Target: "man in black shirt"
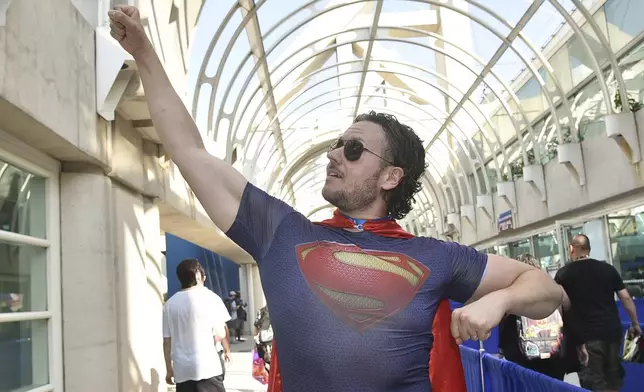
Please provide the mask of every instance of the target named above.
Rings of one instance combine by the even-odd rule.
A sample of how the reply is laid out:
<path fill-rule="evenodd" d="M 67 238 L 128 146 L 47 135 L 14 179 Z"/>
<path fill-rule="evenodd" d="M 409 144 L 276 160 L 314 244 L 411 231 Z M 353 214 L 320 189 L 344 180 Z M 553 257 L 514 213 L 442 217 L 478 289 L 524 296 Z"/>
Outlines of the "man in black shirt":
<path fill-rule="evenodd" d="M 635 305 L 616 269 L 607 263 L 589 258 L 590 244 L 588 237 L 584 235 L 577 235 L 572 240 L 569 246 L 572 263 L 560 269 L 555 276 L 555 281 L 564 287 L 569 300 L 564 303 L 569 309 L 569 314 L 577 339 L 584 344 L 587 355 L 587 364 L 579 373 L 581 387 L 595 391 L 618 391 L 623 384 L 624 370 L 621 364 L 622 326 L 614 296 L 616 292 L 632 322 L 631 333 L 638 335 L 642 333 L 638 322 Z"/>

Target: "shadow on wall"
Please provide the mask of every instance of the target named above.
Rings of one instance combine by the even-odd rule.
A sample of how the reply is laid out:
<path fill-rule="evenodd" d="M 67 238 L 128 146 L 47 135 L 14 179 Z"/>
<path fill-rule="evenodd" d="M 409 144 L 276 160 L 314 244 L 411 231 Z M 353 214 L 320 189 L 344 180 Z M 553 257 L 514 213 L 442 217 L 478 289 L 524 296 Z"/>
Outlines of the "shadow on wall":
<path fill-rule="evenodd" d="M 228 297 L 228 293 L 233 290 L 240 290 L 240 280 L 239 265 L 229 259 L 169 233 L 166 233 L 166 258 L 168 286 L 168 298 L 181 289 L 175 271 L 178 264 L 183 260 L 187 258 L 193 258 L 198 260 L 205 269 L 207 277 L 206 282 L 206 286 L 221 297 L 224 298 Z"/>
<path fill-rule="evenodd" d="M 157 391 L 160 389 L 161 385 L 161 381 L 160 376 L 157 370 L 155 369 L 151 369 L 150 382 L 150 391 Z"/>
<path fill-rule="evenodd" d="M 117 328 L 118 332 L 117 347 L 119 366 L 120 390 L 136 392 L 162 392 L 166 390 L 164 383 L 160 382 L 160 372 L 164 372 L 164 364 L 162 342 L 162 316 L 163 298 L 161 284 L 163 277 L 161 265 L 161 246 L 158 234 L 158 211 L 153 204 L 141 200 L 114 186 L 116 213 L 116 221 L 121 225 L 117 229 L 116 251 L 117 285 Z"/>
<path fill-rule="evenodd" d="M 130 349 L 130 353 L 128 362 L 130 363 L 129 369 L 122 369 L 125 371 L 130 373 L 126 380 L 122 380 L 122 385 L 121 387 L 129 392 L 167 392 L 167 386 L 165 382 L 165 373 L 161 376 L 158 369 L 152 368 L 149 371 L 149 376 L 142 370 L 134 359 L 134 355 Z M 160 347 L 163 343 L 159 343 Z"/>

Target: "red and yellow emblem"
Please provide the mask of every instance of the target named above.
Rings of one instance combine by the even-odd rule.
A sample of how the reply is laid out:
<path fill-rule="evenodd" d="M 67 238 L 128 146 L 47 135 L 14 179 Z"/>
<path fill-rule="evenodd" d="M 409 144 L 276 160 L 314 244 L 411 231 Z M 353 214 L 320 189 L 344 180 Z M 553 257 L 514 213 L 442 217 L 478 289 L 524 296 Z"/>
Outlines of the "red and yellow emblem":
<path fill-rule="evenodd" d="M 322 301 L 334 314 L 357 331 L 362 332 L 383 320 L 398 313 L 410 303 L 429 276 L 430 271 L 427 267 L 411 257 L 397 252 L 367 251 L 355 245 L 347 245 L 321 241 L 296 246 L 296 251 L 302 272 L 310 287 Z"/>

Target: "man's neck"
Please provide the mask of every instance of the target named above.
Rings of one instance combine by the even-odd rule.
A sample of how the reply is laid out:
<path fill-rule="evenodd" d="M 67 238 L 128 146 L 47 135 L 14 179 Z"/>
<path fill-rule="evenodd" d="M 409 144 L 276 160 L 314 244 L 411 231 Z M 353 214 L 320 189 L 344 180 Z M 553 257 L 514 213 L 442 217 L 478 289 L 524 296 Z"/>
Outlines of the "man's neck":
<path fill-rule="evenodd" d="M 353 211 L 349 212 L 347 211 L 339 210 L 343 215 L 352 219 L 359 220 L 372 220 L 386 218 L 388 215 L 384 212 L 360 211 Z"/>
<path fill-rule="evenodd" d="M 572 260 L 574 261 L 578 261 L 588 259 L 590 258 L 588 254 L 585 255 L 577 256 Z"/>

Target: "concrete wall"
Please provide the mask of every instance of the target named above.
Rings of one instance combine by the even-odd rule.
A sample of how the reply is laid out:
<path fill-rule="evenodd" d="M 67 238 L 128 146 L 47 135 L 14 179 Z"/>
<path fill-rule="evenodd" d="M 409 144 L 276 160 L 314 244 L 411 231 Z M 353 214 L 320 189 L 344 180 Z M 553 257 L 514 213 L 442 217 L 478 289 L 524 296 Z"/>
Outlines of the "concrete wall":
<path fill-rule="evenodd" d="M 64 388 L 66 392 L 85 392 L 89 389 L 99 392 L 165 391 L 161 325 L 164 286 L 161 231 L 173 232 L 210 249 L 224 248 L 222 253 L 239 261 L 253 262 L 248 255 L 229 241 L 216 229 L 174 165 L 166 161 L 152 126 L 136 128 L 133 122 L 149 124 L 149 115 L 138 77 L 134 77 L 116 111 L 115 121 L 109 122 L 97 115 L 96 90 L 96 28 L 106 23 L 105 11 L 98 8 L 113 2 L 74 0 L 13 0 L 0 20 L 0 142 L 14 139 L 62 163 L 60 181 L 62 298 L 63 318 Z M 203 0 L 161 1 L 129 1 L 139 5 L 144 23 L 177 91 L 184 96 L 189 44 Z"/>
<path fill-rule="evenodd" d="M 110 226 L 105 223 L 111 219 L 111 181 L 98 171 L 94 173 L 62 173 L 61 178 L 61 216 L 66 217 L 62 221 L 62 244 L 61 249 L 63 320 L 65 380 L 65 389 L 69 391 L 84 391 L 90 374 L 98 392 L 119 390 L 118 343 L 118 333 L 116 321 L 117 311 L 117 290 L 115 257 Z M 94 197 L 85 197 L 89 191 Z"/>
<path fill-rule="evenodd" d="M 164 391 L 163 377 L 165 373 L 162 348 L 161 311 L 163 305 L 161 253 L 158 208 L 146 198 L 106 176 L 94 166 L 83 167 L 63 165 L 61 177 L 62 254 L 65 391 L 85 391 L 90 378 L 95 391 Z"/>
<path fill-rule="evenodd" d="M 61 161 L 90 163 L 103 169 L 107 175 L 147 196 L 157 198 L 161 203 L 161 226 L 165 231 L 177 233 L 195 243 L 223 254 L 239 262 L 252 262 L 251 258 L 216 229 L 174 165 L 167 161 L 150 121 L 144 94 L 136 74 L 116 110 L 116 122 L 109 123 L 97 115 L 96 90 L 96 58 L 95 29 L 107 23 L 105 13 L 99 9 L 99 4 L 108 2 L 72 0 L 21 0 L 11 2 L 6 13 L 6 24 L 0 27 L 0 128 L 32 146 Z M 185 98 L 189 48 L 202 0 L 188 0 L 176 2 L 143 0 L 134 2 L 140 7 L 143 22 L 176 90 Z"/>
<path fill-rule="evenodd" d="M 6 15 L 6 25 L 0 28 L 0 125 L 4 130 L 15 134 L 33 146 L 62 160 L 91 160 L 106 163 L 106 141 L 103 127 L 99 126 L 96 114 L 95 95 L 95 68 L 94 29 L 68 0 L 22 0 L 11 2 Z"/>

